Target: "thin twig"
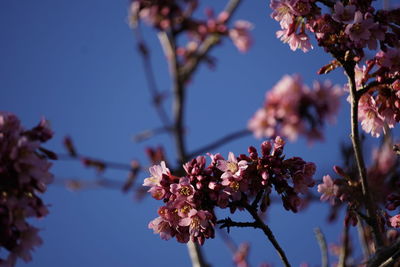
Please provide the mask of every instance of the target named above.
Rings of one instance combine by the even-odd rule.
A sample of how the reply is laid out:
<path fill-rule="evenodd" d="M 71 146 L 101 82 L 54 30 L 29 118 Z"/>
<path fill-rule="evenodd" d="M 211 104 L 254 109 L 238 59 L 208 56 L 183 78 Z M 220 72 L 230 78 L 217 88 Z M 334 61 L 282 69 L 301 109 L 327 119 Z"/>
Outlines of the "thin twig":
<path fill-rule="evenodd" d="M 244 129 L 236 132 L 231 133 L 217 140 L 198 149 L 192 152 L 188 155 L 188 159 L 204 153 L 209 152 L 227 143 L 239 138 L 247 136 L 251 134 L 251 131 L 247 130 L 248 129 Z"/>
<path fill-rule="evenodd" d="M 220 224 L 221 224 L 220 229 L 227 228 L 228 233 L 230 231 L 230 227 L 250 227 L 257 228 L 259 227 L 257 223 L 255 222 L 239 222 L 233 221 L 229 218 L 221 220 L 220 220 L 215 223 Z"/>
<path fill-rule="evenodd" d="M 133 29 L 137 42 L 140 56 L 141 55 L 143 67 L 149 90 L 152 96 L 153 103 L 157 113 L 161 121 L 166 129 L 170 127 L 170 120 L 162 104 L 162 95 L 157 88 L 156 81 L 150 58 L 150 52 L 142 36 L 139 25 L 138 23 Z"/>
<path fill-rule="evenodd" d="M 320 228 L 315 228 L 314 231 L 315 235 L 319 245 L 321 253 L 321 267 L 328 267 L 329 265 L 328 250 L 326 241 L 325 237 Z"/>
<path fill-rule="evenodd" d="M 88 156 L 81 155 L 79 154 L 75 156 L 69 155 L 70 154 L 57 153 L 57 154 L 59 160 L 70 161 L 79 161 L 83 162 L 87 160 L 98 163 L 104 166 L 105 170 L 107 168 L 111 169 L 122 170 L 126 170 L 130 171 L 134 168 L 133 167 L 132 165 L 123 163 L 107 161 L 100 159 L 95 158 Z"/>
<path fill-rule="evenodd" d="M 260 228 L 265 234 L 271 243 L 274 247 L 282 261 L 284 265 L 284 266 L 289 267 L 291 266 L 284 251 L 280 246 L 276 239 L 271 230 L 262 220 L 259 216 L 256 209 L 253 208 L 250 204 L 246 203 L 245 205 L 245 209 L 250 213 L 255 220 L 256 225 L 257 223 L 257 228 Z"/>
<path fill-rule="evenodd" d="M 164 133 L 167 133 L 171 131 L 171 128 L 169 127 L 158 127 L 158 128 L 147 130 L 141 132 L 135 135 L 133 138 L 135 142 L 141 142 L 146 140 L 156 135 Z"/>
<path fill-rule="evenodd" d="M 371 198 L 369 190 L 367 177 L 365 164 L 362 153 L 361 148 L 359 132 L 358 123 L 358 110 L 359 98 L 357 93 L 357 89 L 356 85 L 355 78 L 354 64 L 346 64 L 347 62 L 342 63 L 345 70 L 348 80 L 350 86 L 351 108 L 351 138 L 352 142 L 361 183 L 363 196 L 364 197 L 365 205 L 367 211 L 367 215 L 370 219 L 372 230 L 374 235 L 374 239 L 377 250 L 378 249 L 383 246 L 383 242 L 378 223 L 376 208 Z"/>
<path fill-rule="evenodd" d="M 122 190 L 123 187 L 125 183 L 121 181 L 117 181 L 113 179 L 103 177 L 92 180 L 85 180 L 78 178 L 64 178 L 56 177 L 54 183 L 54 184 L 58 184 L 64 186 L 69 189 L 73 191 L 102 188 Z"/>

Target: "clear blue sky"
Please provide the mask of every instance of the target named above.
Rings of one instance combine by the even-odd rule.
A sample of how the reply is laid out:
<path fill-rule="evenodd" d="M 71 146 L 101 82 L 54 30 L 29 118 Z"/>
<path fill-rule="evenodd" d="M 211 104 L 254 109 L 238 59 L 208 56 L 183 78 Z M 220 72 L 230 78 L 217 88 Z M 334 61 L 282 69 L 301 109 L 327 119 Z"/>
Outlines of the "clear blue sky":
<path fill-rule="evenodd" d="M 174 157 L 175 151 L 168 136 L 159 136 L 144 143 L 136 144 L 131 140 L 135 133 L 160 126 L 160 122 L 153 109 L 133 36 L 127 24 L 128 0 L 107 1 L 103 0 L 70 1 L 30 0 L 0 0 L 0 109 L 13 112 L 20 117 L 24 125 L 31 127 L 43 116 L 50 120 L 56 136 L 46 147 L 62 153 L 61 140 L 66 135 L 72 136 L 80 153 L 109 160 L 128 163 L 132 158 L 148 164 L 144 151 L 145 147 L 163 144 L 170 159 Z M 156 209 L 161 204 L 149 198 L 139 203 L 134 201 L 132 195 L 109 189 L 100 189 L 71 192 L 60 186 L 52 185 L 43 198 L 51 205 L 49 217 L 33 224 L 40 226 L 44 244 L 37 249 L 29 266 L 55 266 L 59 267 L 80 266 L 190 266 L 185 246 L 174 241 L 164 241 L 147 229 L 148 222 L 157 216 Z M 274 37 L 279 25 L 269 17 L 270 12 L 267 1 L 245 1 L 234 18 L 250 20 L 255 26 L 253 33 L 255 44 L 248 54 L 243 55 L 227 40 L 211 54 L 219 59 L 215 72 L 202 66 L 189 87 L 187 120 L 189 149 L 195 149 L 223 135 L 246 127 L 247 120 L 262 104 L 265 92 L 285 74 L 300 73 L 308 84 L 317 79 L 316 70 L 328 62 L 328 57 L 317 48 L 307 54 L 290 51 L 289 47 Z M 285 249 L 294 267 L 305 261 L 318 266 L 320 253 L 312 229 L 319 225 L 325 231 L 329 242 L 337 242 L 339 237 L 329 230 L 332 226 L 326 226 L 327 209 L 322 205 L 313 205 L 303 213 L 295 214 L 284 211 L 281 205 L 275 205 L 268 214 L 268 223 Z M 304 140 L 287 145 L 287 156 L 302 156 L 305 160 L 317 162 L 318 170 L 316 178 L 321 178 L 335 164 L 340 164 L 338 143 L 348 139 L 349 130 L 348 107 L 344 100 L 338 124 L 326 128 L 327 143 L 308 146 Z M 256 267 L 262 260 L 281 265 L 275 252 L 260 231 L 252 229 L 232 229 L 231 235 L 237 243 L 247 241 L 251 243 L 251 263 Z M 145 37 L 151 49 L 158 85 L 161 90 L 168 90 L 170 85 L 166 65 L 154 32 L 145 28 Z M 206 259 L 214 266 L 232 266 L 231 254 L 218 237 L 205 243 Z M 84 169 L 78 163 L 56 162 L 52 171 L 56 177 L 66 178 L 95 179 L 95 173 Z M 262 141 L 247 136 L 217 150 L 225 155 L 230 151 L 243 154 L 249 145 L 258 146 Z M 105 176 L 121 181 L 126 177 L 126 172 L 106 172 Z M 342 85 L 345 81 L 340 70 L 327 77 Z M 203 2 L 221 8 L 224 0 Z M 341 229 L 340 223 L 332 228 Z M 139 179 L 145 178 L 147 174 L 142 174 Z M 26 266 L 21 262 L 16 266 Z"/>

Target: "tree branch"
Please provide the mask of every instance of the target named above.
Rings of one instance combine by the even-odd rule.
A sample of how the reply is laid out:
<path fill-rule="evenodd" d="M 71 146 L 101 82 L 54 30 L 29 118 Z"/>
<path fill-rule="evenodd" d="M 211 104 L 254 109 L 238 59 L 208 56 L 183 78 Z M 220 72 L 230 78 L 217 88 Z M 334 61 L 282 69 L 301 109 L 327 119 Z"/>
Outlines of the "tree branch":
<path fill-rule="evenodd" d="M 367 85 L 366 85 L 360 89 L 356 92 L 356 95 L 358 99 L 364 94 L 374 87 L 385 85 L 389 85 L 396 81 L 398 79 L 396 78 L 389 78 L 385 80 L 383 81 L 385 82 L 376 81 L 376 80 L 371 82 Z"/>
<path fill-rule="evenodd" d="M 178 161 L 180 165 L 184 164 L 187 158 L 186 152 L 183 122 L 184 124 L 185 87 L 179 72 L 179 64 L 177 60 L 176 49 L 176 42 L 175 38 L 171 32 L 164 32 L 159 32 L 159 38 L 169 63 L 170 69 L 170 73 L 173 83 L 173 117 L 174 128 L 173 130 L 177 153 L 178 157 Z M 190 240 L 187 245 L 192 264 L 193 267 L 205 267 L 209 266 L 206 262 L 198 244 Z"/>
<path fill-rule="evenodd" d="M 392 246 L 377 251 L 373 257 L 373 258 L 368 261 L 367 266 L 368 267 L 372 267 L 381 266 L 379 267 L 387 266 L 392 263 L 396 262 L 396 261 L 400 256 L 400 239 L 398 239 Z"/>
<path fill-rule="evenodd" d="M 351 106 L 351 138 L 356 161 L 361 183 L 362 189 L 365 205 L 372 229 L 374 236 L 376 248 L 378 249 L 383 246 L 383 242 L 378 223 L 376 208 L 371 198 L 369 190 L 367 177 L 365 164 L 362 153 L 361 148 L 358 125 L 358 112 L 359 94 L 357 94 L 357 89 L 355 79 L 355 73 L 354 69 L 355 65 L 347 62 L 341 62 L 345 70 L 348 80 L 350 86 Z"/>
<path fill-rule="evenodd" d="M 250 213 L 255 220 L 255 224 L 256 224 L 258 229 L 259 227 L 265 234 L 271 243 L 274 247 L 282 261 L 284 265 L 284 266 L 289 267 L 291 266 L 287 258 L 285 253 L 277 241 L 271 230 L 262 220 L 259 216 L 256 209 L 254 209 L 251 205 L 246 202 L 244 206 L 246 210 Z"/>

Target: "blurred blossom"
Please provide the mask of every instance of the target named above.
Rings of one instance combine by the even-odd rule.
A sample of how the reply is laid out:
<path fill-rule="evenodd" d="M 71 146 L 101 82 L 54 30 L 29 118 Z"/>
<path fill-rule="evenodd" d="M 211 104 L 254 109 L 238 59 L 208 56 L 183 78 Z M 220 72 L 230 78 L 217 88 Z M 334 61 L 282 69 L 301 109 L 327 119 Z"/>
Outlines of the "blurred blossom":
<path fill-rule="evenodd" d="M 34 217 L 41 218 L 48 214 L 48 210 L 46 206 L 38 195 L 45 192 L 48 184 L 52 182 L 53 176 L 49 171 L 52 164 L 48 161 L 50 157 L 54 159 L 57 156 L 52 152 L 41 148 L 41 144 L 45 142 L 52 137 L 52 132 L 44 119 L 35 127 L 30 130 L 23 129 L 18 118 L 13 114 L 5 112 L 0 112 L 0 230 L 0 247 L 9 253 L 6 258 L 0 258 L 0 266 L 14 266 L 18 257 L 27 262 L 32 259 L 31 252 L 35 247 L 40 245 L 42 241 L 38 235 L 39 229 L 35 228 L 28 222 L 28 218 Z"/>
<path fill-rule="evenodd" d="M 268 137 L 268 138 L 280 135 L 292 141 L 296 140 L 299 135 L 303 135 L 310 141 L 323 139 L 323 134 L 322 132 L 325 121 L 334 122 L 339 108 L 342 91 L 339 86 L 334 86 L 330 81 L 321 82 L 314 82 L 312 89 L 304 85 L 299 75 L 285 75 L 271 90 L 266 93 L 264 107 L 258 110 L 248 122 L 248 127 L 254 134 L 258 138 Z"/>

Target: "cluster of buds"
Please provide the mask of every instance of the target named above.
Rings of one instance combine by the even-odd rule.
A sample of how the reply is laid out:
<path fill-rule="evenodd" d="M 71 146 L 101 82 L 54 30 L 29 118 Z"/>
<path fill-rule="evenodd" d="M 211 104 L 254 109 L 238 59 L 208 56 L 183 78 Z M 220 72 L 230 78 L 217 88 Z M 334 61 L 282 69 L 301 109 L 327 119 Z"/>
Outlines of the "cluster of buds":
<path fill-rule="evenodd" d="M 159 0 L 155 1 L 143 0 L 133 0 L 131 6 L 131 24 L 136 25 L 139 19 L 145 21 L 152 26 L 161 31 L 171 32 L 175 36 L 182 33 L 186 33 L 189 40 L 185 46 L 178 46 L 176 52 L 183 62 L 183 63 L 196 56 L 198 48 L 207 37 L 215 34 L 219 36 L 228 36 L 240 52 L 246 52 L 250 47 L 253 42 L 249 33 L 252 28 L 252 24 L 246 21 L 240 20 L 235 22 L 233 27 L 230 28 L 227 24 L 230 16 L 228 12 L 224 11 L 215 16 L 213 10 L 209 8 L 205 10 L 206 19 L 202 19 L 194 18 L 193 15 L 197 9 L 198 5 L 198 0 Z M 208 63 L 212 63 L 210 58 Z"/>
<path fill-rule="evenodd" d="M 14 266 L 18 257 L 26 261 L 31 261 L 31 252 L 34 248 L 42 243 L 42 241 L 38 234 L 39 229 L 28 223 L 28 219 L 33 217 L 42 218 L 48 214 L 48 210 L 46 206 L 38 195 L 40 193 L 44 193 L 48 184 L 52 182 L 53 177 L 49 170 L 51 164 L 47 159 L 56 159 L 55 154 L 39 146 L 48 140 L 52 137 L 52 132 L 48 127 L 47 123 L 44 119 L 35 127 L 30 130 L 25 130 L 21 127 L 20 122 L 16 116 L 10 113 L 0 112 L 0 249 L 9 252 L 6 258 L 0 258 L 0 266 Z"/>
<path fill-rule="evenodd" d="M 326 121 L 334 122 L 340 104 L 341 88 L 333 85 L 328 80 L 322 83 L 315 81 L 312 90 L 303 83 L 299 75 L 286 75 L 269 91 L 266 93 L 264 106 L 255 113 L 248 123 L 248 127 L 254 134 L 257 138 L 281 136 L 293 141 L 300 135 L 304 136 L 310 141 L 323 139 L 322 129 Z"/>
<path fill-rule="evenodd" d="M 308 0 L 271 0 L 272 17 L 280 23 L 282 30 L 277 32 L 277 36 L 289 44 L 292 50 L 301 49 L 306 52 L 312 47 L 307 32 L 314 34 L 318 44 L 340 61 L 329 64 L 320 70 L 320 73 L 326 73 L 348 61 L 359 64 L 355 66 L 357 90 L 365 90 L 360 100 L 359 113 L 359 118 L 365 131 L 375 137 L 379 137 L 381 133 L 385 131 L 385 125 L 392 129 L 400 120 L 400 41 L 400 9 L 386 10 L 377 10 L 371 5 L 372 1 L 338 1 L 334 3 L 330 1 Z M 318 3 L 327 5 L 328 13 L 322 14 Z M 366 59 L 365 50 L 375 51 L 372 57 Z"/>
<path fill-rule="evenodd" d="M 279 136 L 273 141 L 262 142 L 260 157 L 255 147 L 249 147 L 248 155 L 242 154 L 237 157 L 231 152 L 226 160 L 219 154 L 208 154 L 212 161 L 206 168 L 206 160 L 205 156 L 199 156 L 184 165 L 185 175 L 181 177 L 174 176 L 163 162 L 150 168 L 151 177 L 145 179 L 144 186 L 150 187 L 149 191 L 156 200 L 163 200 L 166 205 L 159 208 L 158 212 L 159 217 L 149 223 L 149 227 L 164 239 L 175 237 L 180 242 L 196 241 L 200 244 L 204 243 L 205 239 L 214 237 L 214 227 L 216 223 L 214 208 L 218 207 L 223 209 L 229 208 L 232 213 L 237 209 L 243 209 L 252 198 L 256 206 L 260 202 L 260 210 L 265 211 L 269 204 L 270 195 L 273 188 L 280 195 L 285 209 L 297 212 L 304 200 L 299 194 L 308 195 L 308 188 L 314 185 L 313 176 L 316 168 L 314 164 L 297 157 L 286 159 L 283 153 L 284 141 Z"/>

